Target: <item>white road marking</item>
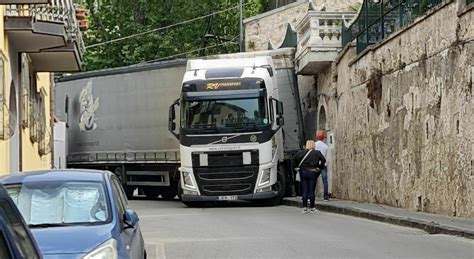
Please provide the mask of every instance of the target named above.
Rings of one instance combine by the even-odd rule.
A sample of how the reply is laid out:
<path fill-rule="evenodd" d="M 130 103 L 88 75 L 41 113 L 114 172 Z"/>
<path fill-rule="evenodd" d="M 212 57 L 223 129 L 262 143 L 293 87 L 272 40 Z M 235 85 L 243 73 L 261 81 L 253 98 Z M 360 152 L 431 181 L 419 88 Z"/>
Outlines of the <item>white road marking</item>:
<path fill-rule="evenodd" d="M 164 217 L 168 217 L 185 216 L 203 215 L 207 215 L 209 213 L 192 213 L 184 214 L 180 213 L 182 214 L 166 214 L 148 215 L 140 215 L 139 218 L 147 218 Z"/>

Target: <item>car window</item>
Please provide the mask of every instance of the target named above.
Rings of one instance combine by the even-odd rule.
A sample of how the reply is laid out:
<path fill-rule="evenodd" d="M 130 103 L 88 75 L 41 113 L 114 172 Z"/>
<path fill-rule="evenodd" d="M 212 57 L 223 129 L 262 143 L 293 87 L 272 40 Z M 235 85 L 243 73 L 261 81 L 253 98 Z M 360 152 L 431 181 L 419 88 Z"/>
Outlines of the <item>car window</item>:
<path fill-rule="evenodd" d="M 9 249 L 7 245 L 5 236 L 4 235 L 3 231 L 0 230 L 0 258 L 12 258 L 12 256 L 9 251 Z"/>
<path fill-rule="evenodd" d="M 11 206 L 10 204 L 3 200 L 0 200 L 0 211 L 6 216 L 5 219 L 9 225 L 11 225 L 15 235 L 16 235 L 17 243 L 19 243 L 21 250 L 24 254 L 25 258 L 38 258 L 35 247 L 26 229 L 19 218 L 20 215 L 17 214 Z"/>
<path fill-rule="evenodd" d="M 128 207 L 128 200 L 126 196 L 122 185 L 119 180 L 115 177 L 112 177 L 112 179 L 115 184 L 118 191 L 119 196 L 123 203 L 126 208 Z"/>
<path fill-rule="evenodd" d="M 65 182 L 59 181 L 53 182 L 36 182 L 26 183 L 19 185 L 9 185 L 5 186 L 9 194 L 22 214 L 26 222 L 32 227 L 38 226 L 44 224 L 56 224 L 58 227 L 66 225 L 103 224 L 109 219 L 107 200 L 104 193 L 103 183 L 97 182 L 75 182 L 69 181 Z"/>
<path fill-rule="evenodd" d="M 125 212 L 125 209 L 123 201 L 120 196 L 120 191 L 119 186 L 117 186 L 116 180 L 115 182 L 113 177 L 111 180 L 111 182 L 113 195 L 119 215 L 120 218 L 119 218 L 122 225 L 123 227 L 123 216 Z"/>

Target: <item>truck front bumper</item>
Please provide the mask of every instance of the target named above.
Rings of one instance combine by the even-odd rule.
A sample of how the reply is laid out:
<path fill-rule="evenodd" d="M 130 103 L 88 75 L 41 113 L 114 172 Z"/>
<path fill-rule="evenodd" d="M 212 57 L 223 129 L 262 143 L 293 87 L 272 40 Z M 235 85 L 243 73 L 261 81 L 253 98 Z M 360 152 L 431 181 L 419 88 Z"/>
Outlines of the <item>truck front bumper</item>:
<path fill-rule="evenodd" d="M 275 191 L 271 191 L 269 192 L 264 192 L 251 194 L 243 195 L 234 195 L 238 198 L 234 200 L 242 200 L 244 201 L 253 200 L 270 199 L 276 197 L 279 193 Z M 219 198 L 223 196 L 208 196 L 194 195 L 182 194 L 181 196 L 181 200 L 184 201 L 200 201 L 204 202 L 209 201 L 225 201 Z"/>

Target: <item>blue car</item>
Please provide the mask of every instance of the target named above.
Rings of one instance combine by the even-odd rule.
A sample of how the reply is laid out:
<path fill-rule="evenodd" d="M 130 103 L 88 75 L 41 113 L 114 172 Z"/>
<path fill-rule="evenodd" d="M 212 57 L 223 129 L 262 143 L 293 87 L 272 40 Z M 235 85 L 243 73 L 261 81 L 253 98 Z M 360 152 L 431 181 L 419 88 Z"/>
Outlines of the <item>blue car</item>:
<path fill-rule="evenodd" d="M 20 213 L 11 199 L 1 184 L 0 185 L 0 258 L 22 259 L 24 258 L 41 259 L 42 257 L 30 231 L 29 230 Z"/>
<path fill-rule="evenodd" d="M 139 219 L 136 213 L 128 207 L 128 201 L 118 178 L 112 172 L 92 170 L 50 170 L 8 175 L 0 179 L 1 182 L 27 222 L 44 258 L 82 258 L 86 259 L 107 258 L 146 258 L 145 246 L 141 231 L 138 223 Z"/>

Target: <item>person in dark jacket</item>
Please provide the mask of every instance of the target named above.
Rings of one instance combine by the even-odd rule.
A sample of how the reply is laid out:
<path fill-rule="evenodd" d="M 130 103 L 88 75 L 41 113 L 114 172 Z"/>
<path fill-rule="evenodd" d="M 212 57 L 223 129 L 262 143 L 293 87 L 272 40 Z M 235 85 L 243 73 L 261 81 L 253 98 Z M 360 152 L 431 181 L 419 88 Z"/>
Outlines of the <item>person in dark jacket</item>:
<path fill-rule="evenodd" d="M 301 184 L 302 193 L 303 207 L 302 213 L 308 213 L 308 198 L 310 201 L 310 207 L 309 212 L 316 213 L 317 211 L 315 207 L 315 186 L 316 180 L 324 167 L 326 161 L 323 155 L 319 151 L 315 150 L 315 142 L 312 140 L 308 140 L 306 143 L 305 148 L 296 153 L 293 158 L 294 165 L 299 169 Z"/>

